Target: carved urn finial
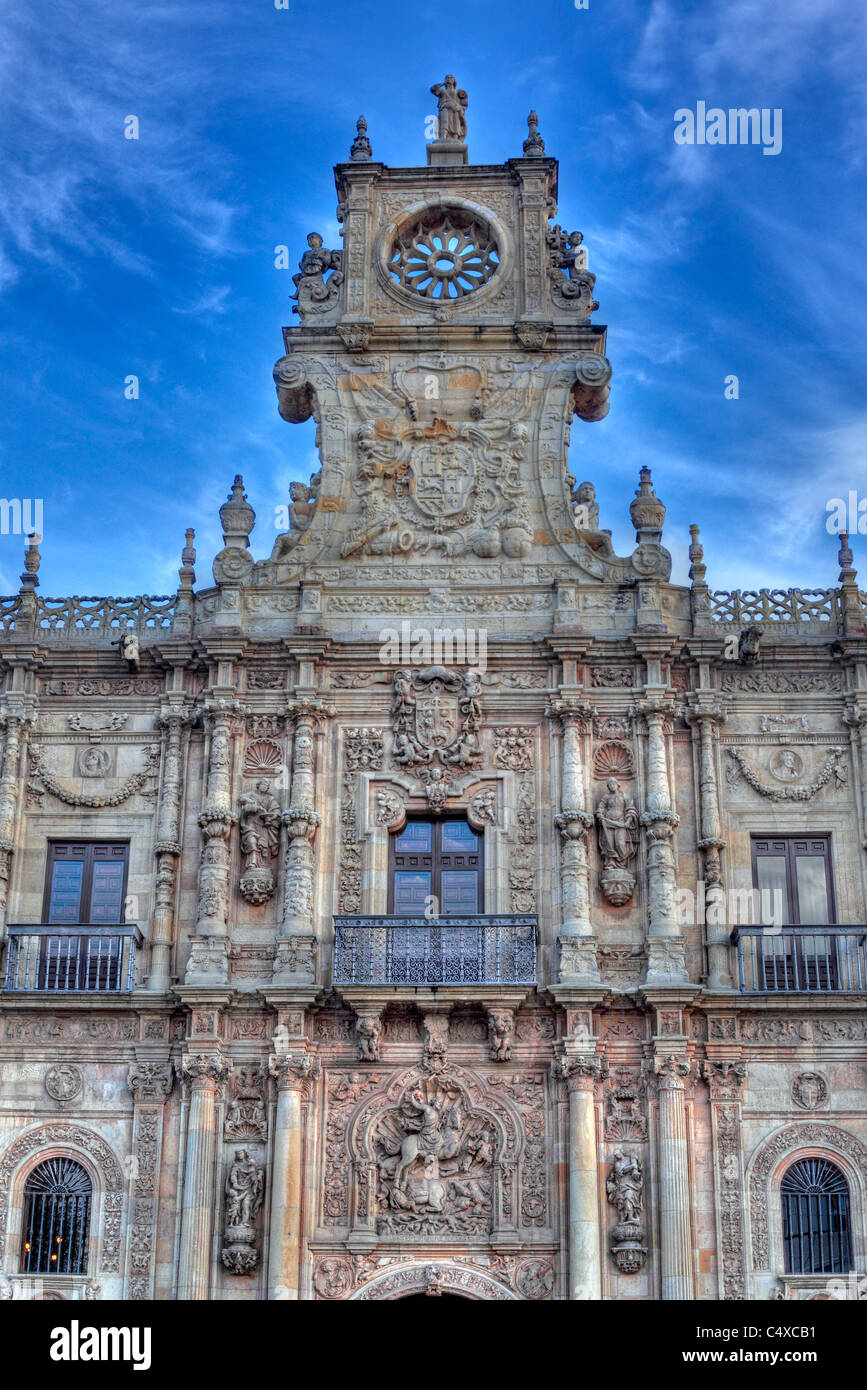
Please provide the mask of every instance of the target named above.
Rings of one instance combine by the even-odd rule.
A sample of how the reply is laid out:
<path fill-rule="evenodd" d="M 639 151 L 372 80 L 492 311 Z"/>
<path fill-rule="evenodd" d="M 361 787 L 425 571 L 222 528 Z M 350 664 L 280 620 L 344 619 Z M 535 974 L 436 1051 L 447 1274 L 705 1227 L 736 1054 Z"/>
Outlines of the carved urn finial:
<path fill-rule="evenodd" d="M 523 143 L 523 158 L 541 158 L 545 156 L 545 144 L 538 131 L 539 118 L 535 110 L 531 110 L 527 118 L 528 130 L 528 136 Z"/>
<path fill-rule="evenodd" d="M 691 524 L 690 529 L 691 543 L 688 551 L 690 562 L 689 577 L 693 584 L 704 584 L 706 576 L 706 566 L 703 562 L 703 548 L 699 539 L 699 528 L 697 524 Z"/>
<path fill-rule="evenodd" d="M 181 559 L 181 566 L 178 572 L 182 587 L 191 588 L 195 582 L 195 572 L 196 550 L 193 544 L 196 531 L 192 528 L 187 528 L 185 534 L 185 545 L 182 550 Z"/>
<path fill-rule="evenodd" d="M 358 119 L 356 125 L 356 135 L 351 145 L 350 158 L 352 162 L 369 162 L 372 157 L 372 149 L 370 141 L 367 135 L 368 123 L 362 114 Z"/>
<path fill-rule="evenodd" d="M 219 512 L 223 534 L 224 546 L 247 550 L 249 546 L 249 535 L 255 523 L 255 511 L 246 499 L 242 475 L 238 474 L 235 478 L 229 495 Z"/>
<path fill-rule="evenodd" d="M 637 534 L 636 540 L 659 540 L 666 515 L 666 507 L 656 496 L 651 483 L 651 470 L 645 466 L 640 470 L 640 485 L 630 506 L 630 515 Z"/>
<path fill-rule="evenodd" d="M 38 572 L 41 562 L 41 557 L 39 549 L 40 535 L 34 532 L 28 535 L 28 545 L 24 553 L 24 571 L 21 575 L 21 591 L 31 591 L 39 586 Z"/>

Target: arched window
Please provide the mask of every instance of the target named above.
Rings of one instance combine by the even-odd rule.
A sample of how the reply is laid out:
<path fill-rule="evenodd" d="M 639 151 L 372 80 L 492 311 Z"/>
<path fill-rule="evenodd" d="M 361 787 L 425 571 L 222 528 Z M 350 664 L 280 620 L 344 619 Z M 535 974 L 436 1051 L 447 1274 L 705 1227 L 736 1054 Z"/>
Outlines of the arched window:
<path fill-rule="evenodd" d="M 786 1273 L 799 1274 L 841 1273 L 852 1269 L 848 1185 L 842 1172 L 833 1163 L 821 1158 L 806 1158 L 793 1163 L 783 1176 L 781 1187 L 785 1268 Z"/>
<path fill-rule="evenodd" d="M 40 1163 L 27 1178 L 24 1189 L 24 1211 L 21 1262 L 21 1272 L 29 1274 L 86 1274 L 92 1191 L 90 1177 L 82 1166 L 69 1158 L 55 1157 Z"/>

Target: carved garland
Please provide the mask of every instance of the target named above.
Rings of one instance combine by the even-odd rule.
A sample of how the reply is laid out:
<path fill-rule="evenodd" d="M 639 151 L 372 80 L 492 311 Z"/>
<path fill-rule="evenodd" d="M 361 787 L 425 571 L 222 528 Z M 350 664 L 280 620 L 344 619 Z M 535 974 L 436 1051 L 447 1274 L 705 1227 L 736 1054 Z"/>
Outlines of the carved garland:
<path fill-rule="evenodd" d="M 100 1170 L 104 1194 L 101 1228 L 102 1232 L 100 1273 L 117 1273 L 120 1269 L 121 1243 L 121 1217 L 123 1197 L 123 1182 L 121 1166 L 111 1149 L 99 1136 L 77 1125 L 47 1125 L 22 1134 L 10 1146 L 0 1162 L 0 1260 L 5 1254 L 12 1177 L 19 1164 L 32 1153 L 55 1146 L 72 1146 L 89 1154 Z"/>
<path fill-rule="evenodd" d="M 837 787 L 845 784 L 847 768 L 841 761 L 843 752 L 842 748 L 838 747 L 831 750 L 814 781 L 809 785 L 785 787 L 774 787 L 761 781 L 739 752 L 733 748 L 726 750 L 734 765 L 729 771 L 727 779 L 731 786 L 741 773 L 749 784 L 761 795 L 775 801 L 804 801 L 809 799 L 819 791 L 830 779 L 834 775 Z"/>
<path fill-rule="evenodd" d="M 859 1169 L 867 1183 L 867 1147 L 846 1131 L 828 1125 L 808 1124 L 786 1128 L 770 1139 L 759 1151 L 752 1165 L 750 1180 L 750 1224 L 752 1236 L 753 1267 L 757 1270 L 770 1269 L 768 1209 L 770 1176 L 779 1159 L 804 1147 L 830 1148 L 848 1156 Z"/>
<path fill-rule="evenodd" d="M 151 746 L 146 751 L 146 764 L 142 771 L 129 777 L 116 792 L 102 796 L 90 796 L 67 789 L 45 768 L 42 761 L 43 753 L 41 748 L 34 745 L 31 749 L 31 759 L 34 775 L 42 782 L 44 789 L 61 801 L 69 805 L 97 809 L 119 806 L 143 787 L 148 780 L 157 776 L 160 755 L 158 746 Z M 37 795 L 43 790 L 30 781 L 28 791 Z"/>

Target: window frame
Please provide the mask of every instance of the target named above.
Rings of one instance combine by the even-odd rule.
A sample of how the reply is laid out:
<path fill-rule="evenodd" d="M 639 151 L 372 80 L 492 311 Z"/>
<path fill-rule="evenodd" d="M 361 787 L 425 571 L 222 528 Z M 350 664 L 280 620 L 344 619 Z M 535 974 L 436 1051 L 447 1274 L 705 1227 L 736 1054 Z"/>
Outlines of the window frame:
<path fill-rule="evenodd" d="M 419 872 L 430 872 L 430 895 L 437 900 L 441 917 L 469 915 L 473 916 L 484 915 L 484 903 L 484 832 L 474 828 L 466 815 L 454 814 L 434 817 L 420 814 L 408 817 L 400 829 L 389 833 L 388 856 L 388 886 L 387 911 L 389 915 L 396 915 L 395 910 L 395 874 L 401 871 L 411 871 L 411 867 L 398 864 L 397 840 L 410 824 L 429 824 L 432 830 L 431 851 L 426 854 L 419 854 L 417 858 L 430 860 L 430 864 L 417 866 Z M 477 857 L 478 863 L 472 868 L 457 867 L 457 872 L 471 872 L 475 874 L 477 885 L 477 904 L 475 912 L 468 914 L 442 914 L 442 872 L 452 870 L 454 866 L 443 862 L 444 857 L 449 860 L 455 852 L 449 851 L 443 852 L 441 846 L 443 826 L 450 823 L 460 823 L 467 826 L 476 839 L 477 849 L 472 854 Z"/>
<path fill-rule="evenodd" d="M 753 831 L 750 836 L 752 882 L 755 892 L 759 893 L 758 874 L 758 860 L 763 857 L 772 857 L 773 851 L 769 851 L 767 856 L 758 852 L 758 842 L 765 841 L 770 845 L 781 845 L 786 858 L 786 874 L 787 914 L 791 920 L 783 926 L 837 926 L 837 913 L 833 866 L 833 838 L 830 831 L 807 834 L 788 832 L 780 834 L 765 834 Z M 795 862 L 798 857 L 813 858 L 823 858 L 825 863 L 826 885 L 828 896 L 828 924 L 801 923 L 799 905 L 797 898 L 797 884 Z M 799 856 L 793 852 L 794 844 L 801 842 L 820 841 L 826 846 L 822 855 L 809 853 Z"/>
<path fill-rule="evenodd" d="M 96 840 L 72 838 L 73 839 L 49 839 L 42 911 L 42 924 L 56 926 L 60 930 L 65 927 L 88 925 L 112 926 L 125 924 L 124 908 L 126 902 L 129 872 L 130 844 L 129 840 Z M 88 917 L 82 917 L 82 904 L 87 903 L 88 907 L 92 907 L 94 851 L 100 848 L 123 849 L 123 874 L 121 888 L 121 915 L 117 923 L 95 923 Z M 60 861 L 56 852 L 59 848 L 83 847 L 86 852 L 83 861 L 70 859 L 66 862 L 84 862 L 84 868 L 79 899 L 79 919 L 77 923 L 51 923 L 50 912 L 54 864 Z"/>
<path fill-rule="evenodd" d="M 90 1262 L 95 1202 L 97 1191 L 92 1174 L 78 1156 L 65 1153 L 42 1154 L 28 1169 L 21 1188 L 21 1226 L 19 1244 L 19 1273 L 27 1277 L 87 1277 Z M 41 1168 L 57 1162 L 70 1164 L 79 1169 L 86 1180 L 88 1192 L 72 1193 L 70 1197 L 77 1205 L 86 1202 L 83 1218 L 79 1208 L 73 1217 L 73 1232 L 75 1219 L 83 1223 L 76 1238 L 71 1239 L 69 1244 L 70 1262 L 77 1245 L 76 1267 L 72 1268 L 52 1267 L 49 1259 L 47 1268 L 33 1267 L 31 1257 L 36 1253 L 40 1253 L 43 1241 L 44 1214 L 40 1223 L 39 1239 L 35 1251 L 31 1243 L 28 1250 L 28 1236 L 33 1236 L 31 1215 L 34 1201 L 42 1197 L 43 1205 L 48 1199 L 48 1195 L 28 1191 L 30 1184 Z M 50 1238 L 59 1229 L 62 1237 L 64 1225 L 62 1218 L 59 1227 L 55 1226 L 55 1208 L 53 1204 L 49 1213 L 49 1230 L 46 1238 L 45 1253 L 49 1254 L 51 1247 Z"/>
<path fill-rule="evenodd" d="M 780 1177 L 779 1194 L 784 1271 L 787 1276 L 819 1276 L 850 1273 L 854 1268 L 854 1259 L 851 1185 L 842 1167 L 831 1158 L 816 1155 L 794 1154 L 786 1165 Z M 833 1191 L 793 1193 L 786 1192 L 786 1180 L 798 1166 L 811 1163 L 821 1163 L 834 1170 L 842 1186 Z M 818 1235 L 820 1256 L 827 1237 L 830 1267 L 812 1264 Z M 795 1250 L 802 1264 L 805 1238 L 808 1246 L 810 1268 L 793 1268 Z M 826 1202 L 827 1236 L 823 1224 L 820 1202 Z M 802 1201 L 807 1204 L 807 1226 L 805 1231 L 801 1225 L 803 1214 Z M 837 1231 L 832 1236 L 835 1199 L 837 1206 Z M 839 1264 L 835 1265 L 833 1255 L 833 1241 L 838 1246 Z M 814 1215 L 818 1223 L 818 1231 L 813 1231 Z M 798 1219 L 792 1222 L 793 1212 Z"/>

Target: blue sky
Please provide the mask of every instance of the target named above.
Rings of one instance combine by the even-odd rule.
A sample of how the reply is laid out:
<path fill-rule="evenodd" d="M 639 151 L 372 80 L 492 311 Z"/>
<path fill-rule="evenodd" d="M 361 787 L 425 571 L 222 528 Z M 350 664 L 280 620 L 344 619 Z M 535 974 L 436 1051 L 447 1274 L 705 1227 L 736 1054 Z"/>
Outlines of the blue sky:
<path fill-rule="evenodd" d="M 257 1 L 38 0 L 6 10 L 0 42 L 0 496 L 44 498 L 42 592 L 47 595 L 173 591 L 185 527 L 196 527 L 199 585 L 205 587 L 220 539 L 217 512 L 237 471 L 259 516 L 252 542 L 257 559 L 269 553 L 290 479 L 307 478 L 315 465 L 312 430 L 280 421 L 270 373 L 291 316 L 291 272 L 274 267 L 274 246 L 289 245 L 294 269 L 311 229 L 338 247 L 332 165 L 346 158 L 359 112 L 367 117 L 375 157 L 392 166 L 425 163 L 424 121 L 435 107 L 428 88 L 449 70 L 467 90 L 470 160 L 492 164 L 520 154 L 529 107 L 537 109 L 548 153 L 560 158 L 560 224 L 584 232 L 615 375 L 608 420 L 572 429 L 571 471 L 593 481 L 619 553 L 633 548 L 627 508 L 644 463 L 669 510 L 664 539 L 675 557 L 674 579 L 686 583 L 688 524 L 698 520 L 713 588 L 835 584 L 837 539 L 825 531 L 827 499 L 867 490 L 865 155 L 867 140 L 867 9 L 845 0 L 590 1 L 586 11 L 565 0 L 420 7 L 387 0 L 364 4 Z M 766 157 L 758 146 L 678 146 L 673 140 L 675 110 L 698 103 L 782 109 L 783 151 Z M 0 592 L 15 592 L 21 567 L 22 538 L 0 535 Z M 867 535 L 853 540 L 862 581 L 867 580 Z M 124 378 L 140 377 L 140 399 L 124 399 Z M 740 399 L 724 399 L 724 378 L 738 375 Z M 124 139 L 124 118 L 140 120 L 140 140 Z"/>

